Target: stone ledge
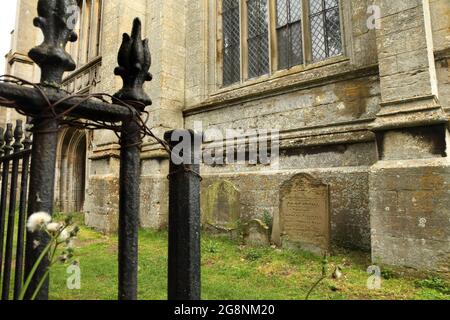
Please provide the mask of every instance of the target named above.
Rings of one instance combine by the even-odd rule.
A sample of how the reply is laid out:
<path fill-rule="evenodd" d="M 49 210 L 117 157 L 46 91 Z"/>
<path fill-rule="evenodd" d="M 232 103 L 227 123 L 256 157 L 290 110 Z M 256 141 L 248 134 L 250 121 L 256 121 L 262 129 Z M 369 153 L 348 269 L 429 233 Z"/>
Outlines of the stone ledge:
<path fill-rule="evenodd" d="M 120 158 L 120 147 L 114 143 L 109 144 L 101 146 L 94 150 L 92 154 L 88 158 L 91 160 L 101 160 L 111 158 Z M 143 145 L 141 156 L 141 160 L 156 159 L 160 159 L 162 160 L 170 158 L 165 149 L 163 149 L 159 144 L 147 143 Z"/>
<path fill-rule="evenodd" d="M 20 53 L 16 52 L 12 53 L 13 52 L 9 52 L 5 57 L 8 63 L 11 64 L 17 62 L 30 65 L 33 65 L 34 63 L 28 56 L 27 54 Z"/>
<path fill-rule="evenodd" d="M 120 149 L 110 148 L 106 148 L 108 149 L 95 150 L 92 155 L 88 157 L 90 161 L 91 160 L 101 160 L 111 158 L 120 158 Z"/>
<path fill-rule="evenodd" d="M 342 144 L 350 144 L 367 142 L 371 142 L 375 141 L 375 135 L 368 129 L 371 122 L 373 122 L 375 119 L 368 118 L 359 120 L 316 126 L 302 128 L 295 130 L 290 130 L 280 133 L 279 139 L 280 141 L 280 150 L 293 149 L 306 147 Z M 168 153 L 157 144 L 151 143 L 146 143 L 143 148 L 143 152 L 141 156 L 142 160 L 155 159 L 159 159 L 164 160 L 169 158 Z M 217 142 L 203 142 L 203 152 L 213 149 L 217 151 L 224 150 L 223 144 L 228 140 Z M 233 143 L 233 147 L 237 147 L 248 146 L 248 139 L 239 139 Z"/>
<path fill-rule="evenodd" d="M 438 99 L 433 95 L 429 95 L 425 96 L 418 96 L 413 98 L 397 100 L 387 101 L 380 102 L 381 110 L 377 115 L 377 117 L 388 116 L 396 114 L 413 112 L 427 110 L 439 109 L 440 105 Z"/>
<path fill-rule="evenodd" d="M 430 158 L 428 159 L 423 159 L 401 160 L 381 160 L 371 167 L 371 171 L 382 170 L 386 169 L 411 168 L 418 168 L 422 167 L 427 168 L 438 168 L 444 171 L 446 168 L 450 168 L 450 158 Z"/>
<path fill-rule="evenodd" d="M 377 115 L 375 122 L 370 126 L 370 130 L 375 131 L 383 131 L 392 129 L 407 128 L 422 126 L 427 126 L 448 123 L 449 117 L 446 111 L 441 106 L 437 98 L 432 95 L 427 96 L 421 96 L 409 99 L 383 102 L 381 105 L 381 110 Z"/>
<path fill-rule="evenodd" d="M 211 97 L 198 105 L 191 106 L 187 106 L 183 112 L 185 117 L 191 116 L 197 114 L 227 107 L 242 103 L 280 95 L 301 90 L 313 88 L 327 84 L 367 77 L 379 74 L 378 65 L 372 65 L 360 68 L 355 68 L 349 61 L 345 61 L 331 65 L 324 66 L 320 68 L 309 70 L 279 78 L 271 79 L 256 84 L 239 87 L 233 90 L 224 92 Z"/>
<path fill-rule="evenodd" d="M 353 167 L 339 167 L 319 168 L 297 169 L 295 170 L 287 169 L 272 171 L 258 171 L 238 172 L 240 173 L 233 172 L 221 173 L 201 174 L 204 179 L 205 180 L 209 178 L 239 178 L 247 176 L 253 176 L 264 177 L 277 176 L 280 180 L 287 179 L 295 175 L 303 173 L 312 174 L 317 174 L 334 173 L 338 174 L 353 173 L 368 173 L 371 167 L 367 166 Z"/>

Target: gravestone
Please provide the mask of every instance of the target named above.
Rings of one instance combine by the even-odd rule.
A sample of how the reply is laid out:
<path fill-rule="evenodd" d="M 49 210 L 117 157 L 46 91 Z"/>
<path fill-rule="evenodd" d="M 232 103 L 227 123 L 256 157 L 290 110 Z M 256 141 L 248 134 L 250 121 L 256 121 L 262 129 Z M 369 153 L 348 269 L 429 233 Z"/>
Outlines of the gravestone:
<path fill-rule="evenodd" d="M 209 228 L 214 228 L 220 231 L 230 231 L 236 229 L 238 226 L 240 218 L 240 194 L 236 187 L 230 182 L 222 180 L 224 181 L 218 181 L 209 186 L 202 197 L 202 222 L 204 227 Z"/>
<path fill-rule="evenodd" d="M 245 244 L 253 246 L 266 246 L 270 245 L 269 227 L 260 220 L 258 219 L 254 219 L 245 224 L 244 231 L 245 229 L 244 236 L 244 240 Z"/>
<path fill-rule="evenodd" d="M 319 254 L 329 251 L 330 247 L 330 207 L 329 186 L 321 182 L 306 174 L 300 174 L 295 176 L 290 180 L 282 185 L 280 192 L 280 216 L 281 242 L 283 246 L 296 247 Z"/>

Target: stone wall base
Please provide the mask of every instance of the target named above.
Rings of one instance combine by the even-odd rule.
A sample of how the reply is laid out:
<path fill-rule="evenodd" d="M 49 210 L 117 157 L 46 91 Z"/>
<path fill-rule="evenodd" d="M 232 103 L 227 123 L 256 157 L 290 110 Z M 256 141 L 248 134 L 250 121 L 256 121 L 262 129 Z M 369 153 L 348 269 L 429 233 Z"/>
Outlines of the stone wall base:
<path fill-rule="evenodd" d="M 380 161 L 370 170 L 370 198 L 372 245 L 372 255 L 374 263 L 446 272 L 450 272 L 450 164 L 446 158 L 394 161 Z"/>
<path fill-rule="evenodd" d="M 119 181 L 118 177 L 111 175 L 100 175 L 98 176 L 91 176 L 89 180 L 89 188 L 86 195 L 85 212 L 85 222 L 87 226 L 94 228 L 105 233 L 115 233 L 118 229 Z"/>

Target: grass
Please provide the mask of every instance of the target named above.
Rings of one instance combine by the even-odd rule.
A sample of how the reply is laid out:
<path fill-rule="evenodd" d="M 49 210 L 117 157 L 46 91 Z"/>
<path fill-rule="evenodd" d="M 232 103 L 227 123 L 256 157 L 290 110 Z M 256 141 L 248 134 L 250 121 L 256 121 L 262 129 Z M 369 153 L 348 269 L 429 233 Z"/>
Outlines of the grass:
<path fill-rule="evenodd" d="M 202 298 L 216 300 L 239 299 L 237 300 L 260 299 L 288 300 L 297 299 L 302 300 L 313 284 L 321 275 L 322 258 L 303 252 L 265 248 L 254 248 L 244 247 L 228 239 L 202 235 Z M 328 299 L 332 300 L 355 299 L 443 299 L 450 300 L 449 283 L 433 275 L 412 276 L 407 273 L 403 274 L 387 269 L 383 273 L 384 277 L 381 290 L 367 290 L 367 268 L 370 264 L 369 257 L 365 254 L 354 252 L 341 252 L 329 259 L 331 273 L 337 265 L 342 266 L 344 275 L 339 281 L 330 277 L 320 284 L 310 299 Z M 57 266 L 51 276 L 51 299 L 62 300 L 102 300 L 117 299 L 117 236 L 106 236 L 82 226 L 76 245 L 76 255 L 81 269 L 81 290 L 68 290 L 66 284 L 67 275 L 65 266 Z M 139 300 L 157 300 L 166 299 L 167 282 L 167 233 L 142 230 L 139 237 Z"/>

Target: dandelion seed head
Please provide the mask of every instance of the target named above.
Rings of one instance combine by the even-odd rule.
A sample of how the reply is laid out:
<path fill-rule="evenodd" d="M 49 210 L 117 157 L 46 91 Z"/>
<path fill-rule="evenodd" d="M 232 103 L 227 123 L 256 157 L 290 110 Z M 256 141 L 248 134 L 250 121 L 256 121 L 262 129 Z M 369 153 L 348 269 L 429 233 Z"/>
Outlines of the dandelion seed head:
<path fill-rule="evenodd" d="M 32 214 L 29 218 L 27 224 L 27 228 L 29 232 L 33 233 L 39 230 L 43 227 L 47 225 L 51 222 L 52 218 L 49 213 L 43 212 L 39 212 Z"/>
<path fill-rule="evenodd" d="M 52 222 L 54 223 L 49 223 L 46 227 L 49 232 L 52 233 L 56 233 L 61 229 L 61 225 L 60 223 Z"/>
<path fill-rule="evenodd" d="M 64 242 L 69 240 L 70 238 L 70 232 L 66 229 L 64 229 L 61 233 L 59 237 L 59 241 Z"/>

